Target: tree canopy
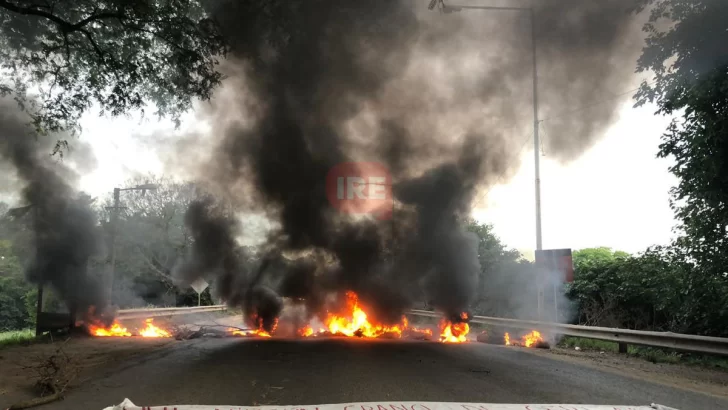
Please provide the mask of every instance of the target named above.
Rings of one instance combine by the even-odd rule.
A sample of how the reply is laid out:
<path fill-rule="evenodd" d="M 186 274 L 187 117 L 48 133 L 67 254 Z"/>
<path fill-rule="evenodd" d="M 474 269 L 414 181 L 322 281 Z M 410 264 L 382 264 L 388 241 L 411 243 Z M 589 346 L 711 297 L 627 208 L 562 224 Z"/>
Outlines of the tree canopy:
<path fill-rule="evenodd" d="M 651 15 L 645 30 L 648 34 L 646 46 L 638 62 L 638 71 L 650 70 L 656 74 L 654 84 L 643 84 L 636 97 L 638 103 L 655 102 L 660 113 L 681 116 L 673 122 L 663 137 L 658 156 L 674 158 L 675 164 L 669 169 L 680 181 L 671 191 L 673 208 L 681 224 L 679 230 L 682 235 L 677 244 L 706 274 L 726 280 L 728 233 L 728 135 L 728 20 L 728 2 L 720 0 L 642 0 L 643 6 L 651 6 Z"/>
<path fill-rule="evenodd" d="M 103 114 L 120 115 L 136 109 L 143 110 L 147 103 L 153 103 L 157 114 L 178 120 L 179 114 L 188 109 L 195 98 L 208 99 L 213 88 L 221 82 L 221 75 L 217 70 L 218 59 L 226 54 L 227 49 L 216 24 L 207 17 L 201 3 L 195 0 L 174 0 L 162 1 L 140 0 L 0 0 L 0 94 L 11 94 L 31 116 L 34 127 L 40 132 L 54 132 L 65 129 L 76 130 L 81 114 L 96 103 Z"/>
<path fill-rule="evenodd" d="M 575 267 L 585 265 L 607 262 L 611 262 L 617 259 L 623 259 L 629 257 L 629 254 L 623 251 L 615 251 L 608 247 L 599 247 L 595 248 L 588 248 L 577 250 L 572 252 L 572 259 Z"/>

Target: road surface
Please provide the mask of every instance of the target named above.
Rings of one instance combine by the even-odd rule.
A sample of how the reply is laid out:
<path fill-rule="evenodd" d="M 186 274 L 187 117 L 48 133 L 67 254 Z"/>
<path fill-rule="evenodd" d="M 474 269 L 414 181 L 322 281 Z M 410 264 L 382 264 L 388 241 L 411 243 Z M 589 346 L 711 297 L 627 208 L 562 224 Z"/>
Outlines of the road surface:
<path fill-rule="evenodd" d="M 221 339 L 200 339 L 171 343 L 153 353 L 138 357 L 114 368 L 109 368 L 72 391 L 65 400 L 41 407 L 51 409 L 100 409 L 128 398 L 138 405 L 188 404 L 271 405 L 314 404 L 371 401 L 433 401 L 531 403 L 614 404 L 644 405 L 657 403 L 681 409 L 728 409 L 728 400 L 687 390 L 679 389 L 552 358 L 517 348 L 481 344 L 447 345 L 429 342 L 337 339 L 294 341 L 267 339 L 260 340 L 225 338 Z"/>

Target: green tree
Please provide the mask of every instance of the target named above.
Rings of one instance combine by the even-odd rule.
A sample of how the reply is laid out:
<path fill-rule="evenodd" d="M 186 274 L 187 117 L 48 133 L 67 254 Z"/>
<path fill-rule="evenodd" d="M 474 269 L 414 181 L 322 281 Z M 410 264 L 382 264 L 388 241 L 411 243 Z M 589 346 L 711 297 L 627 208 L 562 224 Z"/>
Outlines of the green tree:
<path fill-rule="evenodd" d="M 607 247 L 585 250 L 597 256 L 587 260 L 581 251 L 576 251 L 575 279 L 568 289 L 568 295 L 579 303 L 579 321 L 584 324 L 638 329 L 673 330 L 676 326 L 674 316 L 678 314 L 681 295 L 681 282 L 684 276 L 680 274 L 679 266 L 671 264 L 663 248 L 653 248 L 636 257 L 621 255 L 616 257 Z"/>
<path fill-rule="evenodd" d="M 133 191 L 122 192 L 116 240 L 115 292 L 121 305 L 129 306 L 143 304 L 174 304 L 178 293 L 193 293 L 195 306 L 197 302 L 196 293 L 187 289 L 178 289 L 171 275 L 171 271 L 175 263 L 185 254 L 192 240 L 184 225 L 184 215 L 190 202 L 196 196 L 196 190 L 193 184 L 177 182 L 168 178 L 150 176 L 133 178 L 125 182 L 124 186 L 133 186 L 150 183 L 157 185 L 157 189 L 149 192 Z M 100 220 L 105 231 L 110 234 L 112 228 L 109 224 L 113 199 L 110 194 L 99 203 Z"/>
<path fill-rule="evenodd" d="M 573 263 L 577 271 L 580 266 L 601 263 L 606 262 L 611 262 L 617 259 L 623 259 L 629 257 L 630 255 L 623 251 L 614 251 L 608 247 L 599 247 L 595 248 L 588 248 L 577 250 L 572 252 Z"/>
<path fill-rule="evenodd" d="M 508 248 L 493 232 L 493 226 L 489 224 L 481 224 L 474 220 L 468 220 L 466 226 L 467 230 L 475 234 L 478 239 L 478 255 L 481 268 L 475 302 L 472 307 L 474 313 L 488 316 L 525 318 L 536 313 L 529 302 L 523 299 L 524 295 L 536 293 L 534 274 L 531 263 L 523 259 L 521 255 L 517 250 Z"/>
<path fill-rule="evenodd" d="M 180 113 L 188 109 L 194 98 L 209 99 L 212 89 L 221 82 L 221 74 L 216 70 L 219 58 L 225 55 L 227 50 L 216 24 L 207 17 L 200 2 L 195 0 L 152 1 L 148 0 L 0 0 L 0 73 L 0 94 L 12 93 L 21 106 L 28 109 L 37 132 L 50 132 L 77 128 L 77 122 L 81 114 L 95 104 L 105 113 L 116 115 L 143 108 L 148 101 L 154 104 L 157 115 L 178 119 Z"/>
<path fill-rule="evenodd" d="M 5 330 L 14 330 L 26 328 L 35 320 L 30 315 L 26 305 L 26 300 L 30 291 L 32 294 L 32 289 L 24 280 L 21 266 L 17 258 L 13 252 L 12 245 L 8 240 L 0 240 L 0 307 L 0 331 Z"/>
<path fill-rule="evenodd" d="M 728 110 L 728 37 L 728 2 L 720 0 L 642 0 L 642 6 L 651 6 L 650 20 L 645 28 L 648 35 L 647 44 L 638 62 L 638 70 L 655 72 L 655 84 L 643 84 L 636 97 L 638 103 L 655 102 L 660 113 L 668 115 L 680 115 L 680 119 L 673 122 L 663 137 L 658 156 L 674 158 L 675 162 L 669 171 L 679 178 L 679 184 L 671 190 L 672 199 L 671 204 L 680 222 L 679 231 L 682 235 L 677 244 L 699 268 L 695 275 L 705 275 L 726 280 L 725 268 L 728 264 L 728 255 L 725 251 L 728 241 Z"/>
<path fill-rule="evenodd" d="M 727 323 L 728 290 L 723 280 L 699 274 L 699 269 L 679 246 L 652 247 L 638 256 L 605 257 L 601 255 L 590 260 L 582 259 L 575 265 L 575 279 L 568 289 L 567 294 L 576 304 L 578 311 L 578 322 L 588 325 L 721 336 L 728 336 Z"/>

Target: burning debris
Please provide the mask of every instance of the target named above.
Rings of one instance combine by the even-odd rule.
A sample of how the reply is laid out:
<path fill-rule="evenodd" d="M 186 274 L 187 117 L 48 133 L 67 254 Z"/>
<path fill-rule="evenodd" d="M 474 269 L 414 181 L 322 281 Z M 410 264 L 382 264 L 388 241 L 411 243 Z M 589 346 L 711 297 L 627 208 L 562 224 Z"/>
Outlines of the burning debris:
<path fill-rule="evenodd" d="M 440 324 L 441 331 L 440 336 L 440 341 L 447 343 L 462 343 L 468 340 L 466 337 L 470 330 L 467 321 L 469 318 L 467 313 L 463 312 L 454 320 L 447 320 L 443 319 Z"/>
<path fill-rule="evenodd" d="M 543 339 L 542 335 L 539 331 L 534 330 L 524 335 L 517 339 L 512 339 L 509 333 L 505 331 L 503 341 L 506 346 L 520 346 L 530 348 L 548 348 L 549 344 Z"/>
<path fill-rule="evenodd" d="M 128 331 L 126 327 L 123 327 L 119 322 L 115 322 L 111 324 L 113 325 L 107 327 L 94 325 L 90 324 L 88 327 L 89 334 L 100 337 L 128 337 L 132 336 L 132 333 Z"/>
<path fill-rule="evenodd" d="M 116 320 L 109 326 L 105 326 L 101 324 L 88 323 L 86 327 L 90 335 L 100 337 L 125 337 L 138 336 L 148 338 L 167 338 L 172 337 L 172 333 L 153 324 L 153 318 L 149 318 L 144 321 L 144 326 L 140 328 L 136 329 L 134 333 L 130 332 L 127 327 L 123 326 Z"/>
<path fill-rule="evenodd" d="M 329 336 L 367 338 L 383 338 L 428 340 L 432 339 L 433 333 L 432 329 L 410 326 L 408 319 L 403 315 L 397 323 L 391 324 L 383 324 L 375 320 L 367 313 L 368 309 L 362 305 L 357 294 L 349 290 L 345 295 L 345 302 L 342 308 L 333 312 L 327 312 L 323 317 L 312 320 L 320 323 L 319 327 L 309 323 L 297 329 L 293 336 L 302 338 Z M 456 324 L 445 320 L 441 324 L 441 342 L 460 343 L 467 341 L 468 326 L 466 322 L 468 315 L 463 312 L 458 318 Z M 266 331 L 260 322 L 256 329 L 248 330 L 229 328 L 228 332 L 234 336 L 257 337 L 270 337 L 274 335 L 278 325 L 277 321 L 271 332 Z"/>

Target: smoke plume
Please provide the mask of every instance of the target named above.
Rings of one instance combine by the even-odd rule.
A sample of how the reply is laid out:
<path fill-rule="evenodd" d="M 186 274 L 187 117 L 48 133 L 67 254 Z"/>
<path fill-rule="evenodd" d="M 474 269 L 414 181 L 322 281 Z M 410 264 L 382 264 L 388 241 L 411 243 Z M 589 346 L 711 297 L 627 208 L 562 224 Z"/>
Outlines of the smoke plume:
<path fill-rule="evenodd" d="M 215 100 L 201 114 L 211 127 L 209 156 L 201 156 L 196 145 L 193 161 L 198 176 L 240 211 L 261 212 L 279 225 L 266 239 L 264 263 L 248 269 L 234 244 L 242 228 L 233 215 L 223 216 L 206 200 L 192 205 L 186 218 L 195 240 L 194 252 L 176 271 L 188 281 L 199 275 L 217 275 L 220 293 L 268 328 L 280 311 L 281 299 L 304 300 L 311 312 L 326 304 L 326 294 L 354 290 L 376 313 L 380 321 L 394 320 L 414 302 L 426 302 L 452 317 L 469 308 L 480 270 L 475 238 L 461 229 L 459 221 L 468 215 L 479 190 L 516 171 L 519 155 L 531 126 L 531 27 L 528 12 L 467 12 L 444 14 L 428 11 L 424 1 L 345 1 L 335 0 L 268 2 L 233 0 L 210 2 L 210 12 L 219 22 L 233 50 L 225 68 L 229 78 Z M 604 90 L 622 90 L 631 75 L 640 45 L 638 25 L 629 13 L 630 0 L 600 1 L 558 0 L 534 3 L 543 117 L 595 102 Z M 339 163 L 371 160 L 385 165 L 391 173 L 395 207 L 391 221 L 341 214 L 326 201 L 326 173 Z M 612 119 L 617 103 L 581 115 L 558 118 L 547 124 L 546 148 L 556 157 L 567 161 L 589 146 Z"/>
<path fill-rule="evenodd" d="M 5 181 L 12 182 L 7 188 L 21 187 L 22 199 L 27 207 L 23 209 L 26 217 L 32 221 L 33 239 L 35 253 L 31 258 L 26 270 L 27 279 L 32 282 L 50 284 L 67 305 L 87 313 L 92 305 L 100 313 L 106 306 L 99 280 L 87 270 L 89 258 L 97 252 L 100 241 L 95 215 L 90 206 L 90 198 L 75 191 L 71 184 L 75 175 L 71 169 L 50 155 L 58 137 L 36 136 L 27 125 L 28 120 L 11 101 L 4 99 L 0 101 L 0 163 L 4 169 L 10 171 L 4 175 Z M 80 165 L 86 165 L 92 161 L 86 149 L 75 149 L 68 154 Z"/>

